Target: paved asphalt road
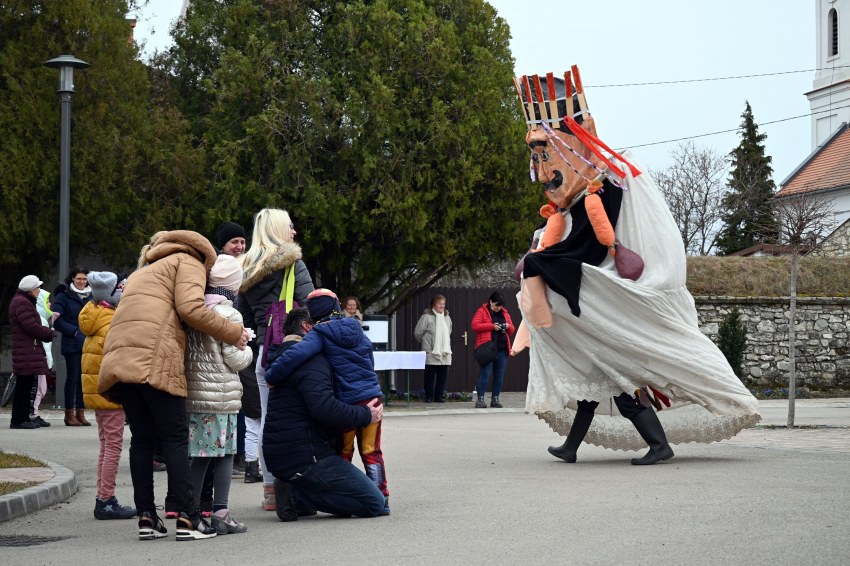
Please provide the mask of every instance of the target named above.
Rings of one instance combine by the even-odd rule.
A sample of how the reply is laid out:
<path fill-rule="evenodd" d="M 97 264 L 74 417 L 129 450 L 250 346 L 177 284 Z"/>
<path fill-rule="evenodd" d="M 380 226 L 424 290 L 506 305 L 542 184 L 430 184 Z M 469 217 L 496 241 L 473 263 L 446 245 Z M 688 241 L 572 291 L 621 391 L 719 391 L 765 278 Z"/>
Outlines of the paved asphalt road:
<path fill-rule="evenodd" d="M 778 450 L 715 444 L 674 446 L 677 456 L 667 464 L 633 468 L 627 459 L 636 455 L 583 445 L 577 464 L 568 465 L 549 456 L 545 448 L 559 439 L 538 419 L 521 413 L 500 413 L 388 418 L 383 431 L 391 497 L 392 516 L 374 519 L 339 519 L 321 515 L 285 525 L 259 507 L 262 489 L 256 484 L 233 483 L 231 513 L 250 527 L 247 534 L 177 544 L 170 521 L 167 540 L 138 542 L 135 521 L 97 521 L 92 518 L 98 444 L 96 428 L 69 428 L 56 421 L 49 430 L 9 431 L 6 418 L 0 420 L 0 448 L 62 463 L 77 472 L 80 489 L 70 502 L 0 525 L 0 535 L 69 536 L 67 540 L 24 548 L 0 548 L 2 565 L 51 564 L 267 564 L 607 564 L 771 564 L 847 564 L 850 560 L 850 453 Z M 130 442 L 127 430 L 117 493 L 122 502 L 133 503 L 126 452 Z M 165 494 L 165 474 L 157 474 L 157 497 L 161 504 Z"/>

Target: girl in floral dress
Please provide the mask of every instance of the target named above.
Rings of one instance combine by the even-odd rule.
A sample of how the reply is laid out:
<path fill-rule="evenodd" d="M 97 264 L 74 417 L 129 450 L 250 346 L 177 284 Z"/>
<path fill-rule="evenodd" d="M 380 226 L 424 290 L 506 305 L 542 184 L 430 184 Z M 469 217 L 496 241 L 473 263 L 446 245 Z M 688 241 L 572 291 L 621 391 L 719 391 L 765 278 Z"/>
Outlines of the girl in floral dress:
<path fill-rule="evenodd" d="M 186 351 L 187 409 L 189 416 L 189 454 L 192 459 L 191 472 L 196 505 L 198 502 L 205 474 L 211 461 L 215 467 L 215 472 L 212 523 L 218 534 L 246 533 L 247 527 L 231 518 L 228 508 L 228 501 L 234 457 L 236 451 L 237 415 L 241 407 L 242 386 L 237 373 L 252 363 L 252 353 L 250 349 L 241 350 L 191 328 L 187 333 Z M 205 297 L 205 306 L 217 314 L 241 325 L 242 317 L 232 304 L 242 280 L 242 270 L 237 260 L 231 256 L 221 254 L 210 272 Z"/>

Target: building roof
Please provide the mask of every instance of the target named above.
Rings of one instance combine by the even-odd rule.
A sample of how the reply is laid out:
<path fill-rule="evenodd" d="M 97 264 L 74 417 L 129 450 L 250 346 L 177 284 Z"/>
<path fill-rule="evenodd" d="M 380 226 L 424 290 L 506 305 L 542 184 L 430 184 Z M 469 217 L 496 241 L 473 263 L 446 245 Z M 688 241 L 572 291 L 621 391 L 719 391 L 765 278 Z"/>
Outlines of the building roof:
<path fill-rule="evenodd" d="M 840 127 L 794 170 L 781 184 L 781 188 L 773 198 L 780 198 L 818 191 L 850 186 L 850 130 L 847 123 L 843 123 Z"/>

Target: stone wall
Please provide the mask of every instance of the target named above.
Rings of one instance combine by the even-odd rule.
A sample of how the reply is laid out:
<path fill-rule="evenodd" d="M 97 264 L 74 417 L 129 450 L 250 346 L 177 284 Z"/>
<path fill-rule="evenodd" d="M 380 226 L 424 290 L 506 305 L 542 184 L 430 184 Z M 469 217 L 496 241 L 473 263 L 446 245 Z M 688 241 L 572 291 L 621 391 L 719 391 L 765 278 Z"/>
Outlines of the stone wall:
<path fill-rule="evenodd" d="M 731 309 L 737 306 L 748 331 L 748 344 L 745 357 L 745 383 L 751 387 L 788 387 L 788 353 L 789 297 L 717 297 L 695 296 L 701 330 L 715 342 L 720 324 Z M 796 317 L 796 352 L 797 386 L 817 390 L 850 389 L 850 341 L 847 336 L 850 322 L 850 298 L 822 297 L 798 297 Z"/>
<path fill-rule="evenodd" d="M 850 220 L 847 220 L 832 233 L 823 243 L 823 251 L 827 256 L 834 257 L 850 257 Z"/>

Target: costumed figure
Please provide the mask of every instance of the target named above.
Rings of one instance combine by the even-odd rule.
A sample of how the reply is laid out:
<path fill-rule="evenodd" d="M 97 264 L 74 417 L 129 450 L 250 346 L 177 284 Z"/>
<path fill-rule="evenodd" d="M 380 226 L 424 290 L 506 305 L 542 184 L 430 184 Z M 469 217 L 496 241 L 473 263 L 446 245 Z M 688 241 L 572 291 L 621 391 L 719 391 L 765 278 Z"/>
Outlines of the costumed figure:
<path fill-rule="evenodd" d="M 530 368 L 526 408 L 567 438 L 562 446 L 548 448 L 553 455 L 573 463 L 581 441 L 613 449 L 639 450 L 649 446 L 649 453 L 632 464 L 652 464 L 673 457 L 671 444 L 725 440 L 760 421 L 758 402 L 735 375 L 721 352 L 699 329 L 694 301 L 686 288 L 686 256 L 680 233 L 658 188 L 628 150 L 618 155 L 598 139 L 594 119 L 590 116 L 577 67 L 563 77 L 533 75 L 516 78 L 514 82 L 529 129 L 525 140 L 531 151 L 530 176 L 542 183 L 548 202 L 540 209 L 545 220 L 532 236 L 532 246 L 515 271 L 523 286 L 518 297 L 524 319 L 515 339 L 514 354 L 530 346 Z"/>

